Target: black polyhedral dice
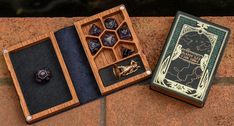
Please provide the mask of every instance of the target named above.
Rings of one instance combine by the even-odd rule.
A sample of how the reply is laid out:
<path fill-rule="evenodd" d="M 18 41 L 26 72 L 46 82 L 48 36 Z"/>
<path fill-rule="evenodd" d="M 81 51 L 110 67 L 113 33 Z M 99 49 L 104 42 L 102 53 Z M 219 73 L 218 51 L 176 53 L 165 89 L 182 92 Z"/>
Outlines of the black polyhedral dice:
<path fill-rule="evenodd" d="M 135 51 L 124 47 L 121 47 L 122 58 L 123 57 L 124 58 L 128 56 L 133 54 L 134 52 Z"/>
<path fill-rule="evenodd" d="M 37 83 L 44 84 L 50 80 L 52 76 L 52 75 L 51 71 L 47 68 L 43 68 L 39 70 L 35 73 L 35 80 Z"/>
<path fill-rule="evenodd" d="M 118 26 L 118 25 L 115 19 L 113 18 L 109 18 L 105 19 L 104 23 L 106 28 L 109 29 L 115 30 Z"/>
<path fill-rule="evenodd" d="M 125 39 L 126 40 L 131 39 L 132 36 L 130 31 L 127 25 L 126 24 L 122 26 L 120 27 L 122 28 L 118 29 L 118 32 L 120 39 Z"/>
<path fill-rule="evenodd" d="M 97 25 L 93 24 L 90 29 L 89 32 L 90 36 L 91 35 L 97 36 L 101 34 L 101 27 L 100 29 Z"/>
<path fill-rule="evenodd" d="M 92 54 L 95 54 L 101 47 L 101 46 L 98 40 L 96 39 L 92 39 L 88 41 L 89 48 Z"/>
<path fill-rule="evenodd" d="M 104 34 L 104 37 L 102 39 L 103 45 L 108 46 L 113 46 L 116 42 L 117 41 L 115 35 L 113 34 L 108 33 Z"/>

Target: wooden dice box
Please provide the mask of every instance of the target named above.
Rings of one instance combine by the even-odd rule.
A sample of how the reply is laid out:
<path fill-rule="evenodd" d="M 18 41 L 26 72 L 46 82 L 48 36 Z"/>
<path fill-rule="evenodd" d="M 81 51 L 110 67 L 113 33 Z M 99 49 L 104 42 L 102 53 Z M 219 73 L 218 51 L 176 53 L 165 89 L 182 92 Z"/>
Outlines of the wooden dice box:
<path fill-rule="evenodd" d="M 13 80 L 25 118 L 28 123 L 34 122 L 77 105 L 81 105 L 102 97 L 110 93 L 148 77 L 151 73 L 151 71 L 145 56 L 141 48 L 139 41 L 133 28 L 131 22 L 124 5 L 122 5 L 76 22 L 75 25 L 64 28 L 54 32 L 49 33 L 9 47 L 6 47 L 3 51 L 7 66 L 9 70 Z M 34 76 L 35 72 L 43 67 L 47 67 L 51 69 L 52 73 L 52 78 L 48 83 L 44 84 L 35 83 Z M 103 37 L 107 32 L 115 36 L 116 42 L 113 46 L 105 46 L 102 42 Z M 90 49 L 87 43 L 89 39 L 95 39 L 99 41 L 101 46 L 99 50 L 94 54 L 90 52 Z M 107 29 L 103 23 L 106 19 L 111 17 L 116 20 L 118 26 L 115 30 Z M 119 67 L 126 69 L 133 70 L 129 75 L 117 78 L 114 69 Z M 129 39 L 121 39 L 117 31 L 124 26 L 126 25 L 131 35 Z M 98 36 L 89 35 L 88 32 L 92 24 L 95 24 L 102 29 L 102 33 Z M 129 56 L 123 57 L 121 47 L 127 48 L 133 52 Z"/>
<path fill-rule="evenodd" d="M 121 5 L 90 17 L 84 19 L 75 23 L 75 26 L 79 34 L 79 36 L 85 52 L 87 56 L 93 72 L 96 79 L 101 92 L 103 94 L 109 93 L 115 90 L 127 85 L 143 79 L 147 77 L 151 74 L 151 71 L 145 56 L 141 48 L 139 41 L 133 28 L 132 23 L 129 17 L 124 5 Z M 115 79 L 113 76 L 113 81 L 108 82 L 110 83 L 105 84 L 105 80 L 104 76 L 108 76 L 107 74 L 103 74 L 106 68 L 113 69 L 114 65 L 128 60 L 129 63 L 134 57 L 138 57 L 142 65 L 140 69 L 144 69 L 140 71 L 142 72 L 134 76 L 124 79 Z M 94 39 L 98 40 L 102 47 L 94 54 L 90 51 L 88 43 L 90 39 Z M 114 35 L 117 42 L 113 45 L 109 46 L 105 44 L 103 38 L 106 34 L 110 34 Z M 131 33 L 131 37 L 127 39 L 121 39 L 119 31 L 122 27 L 128 27 Z M 117 27 L 113 29 L 107 28 L 104 22 L 109 18 L 115 19 L 117 23 Z M 102 32 L 98 35 L 89 35 L 89 31 L 94 24 L 100 28 Z M 123 47 L 133 50 L 135 52 L 131 55 L 123 58 L 121 50 L 122 46 Z M 112 72 L 108 72 L 110 77 L 113 72 Z"/>

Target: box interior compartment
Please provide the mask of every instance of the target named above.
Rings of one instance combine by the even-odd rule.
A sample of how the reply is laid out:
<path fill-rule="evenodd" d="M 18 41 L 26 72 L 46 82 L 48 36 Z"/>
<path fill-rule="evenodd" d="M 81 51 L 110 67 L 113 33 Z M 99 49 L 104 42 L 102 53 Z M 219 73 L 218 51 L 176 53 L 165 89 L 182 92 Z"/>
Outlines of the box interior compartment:
<path fill-rule="evenodd" d="M 116 63 L 118 66 L 122 65 L 127 66 L 125 65 L 129 65 L 129 63 L 133 60 L 137 62 L 140 67 L 137 71 L 125 77 L 123 77 L 119 79 L 116 78 L 113 73 L 113 67 L 115 66 L 111 65 L 106 67 L 100 70 L 99 73 L 103 82 L 104 86 L 106 87 L 118 82 L 122 82 L 121 81 L 131 77 L 135 76 L 144 72 L 145 72 L 145 69 L 143 64 L 139 56 L 136 56 L 129 58 L 123 61 Z"/>
<path fill-rule="evenodd" d="M 138 44 L 138 40 L 129 21 L 128 16 L 126 14 L 124 6 L 120 6 L 110 10 L 100 13 L 91 17 L 87 18 L 87 20 L 78 21 L 75 25 L 82 43 L 84 49 L 89 60 L 89 62 L 93 69 L 93 72 L 96 78 L 97 82 L 102 94 L 110 93 L 111 90 L 117 89 L 126 85 L 132 81 L 136 81 L 140 79 L 140 76 L 136 78 L 131 80 L 127 80 L 127 79 L 144 73 L 145 74 L 146 70 L 145 66 L 147 61 L 142 61 L 146 59 L 140 59 L 143 57 Z M 119 66 L 124 64 L 127 68 L 129 66 L 132 59 L 141 67 L 139 69 L 132 73 L 122 77 L 117 77 L 113 71 L 113 66 L 115 65 Z M 131 55 L 126 53 L 131 52 Z M 112 85 L 114 87 L 108 87 Z"/>
<path fill-rule="evenodd" d="M 65 28 L 55 32 L 55 36 L 62 54 L 68 70 L 74 86 L 78 97 L 81 105 L 82 104 L 83 104 L 98 98 L 101 97 L 101 94 L 91 69 L 89 63 L 82 46 L 76 30 L 74 26 L 70 26 L 70 27 Z"/>
<path fill-rule="evenodd" d="M 31 115 L 37 113 L 55 106 L 66 102 L 72 100 L 72 97 L 70 92 L 62 70 L 60 65 L 56 54 L 50 39 L 49 38 L 23 48 L 12 51 L 9 54 L 21 89 L 29 111 Z M 40 69 L 45 67 L 49 68 L 52 72 L 52 77 L 49 82 L 43 84 L 39 84 L 35 82 L 35 72 Z"/>

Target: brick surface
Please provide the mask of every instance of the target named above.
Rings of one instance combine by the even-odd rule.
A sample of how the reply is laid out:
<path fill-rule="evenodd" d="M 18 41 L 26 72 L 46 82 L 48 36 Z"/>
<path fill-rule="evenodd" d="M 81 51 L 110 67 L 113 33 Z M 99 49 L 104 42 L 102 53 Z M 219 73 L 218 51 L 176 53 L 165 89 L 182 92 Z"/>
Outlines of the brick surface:
<path fill-rule="evenodd" d="M 72 125 L 106 125 L 132 125 L 161 125 L 165 124 L 174 125 L 233 125 L 234 114 L 234 94 L 234 63 L 234 36 L 232 32 L 219 68 L 216 75 L 216 80 L 217 84 L 213 87 L 204 108 L 200 109 L 177 100 L 166 96 L 151 90 L 146 86 L 134 86 L 123 90 L 107 97 L 106 100 L 98 100 L 88 104 L 65 112 L 33 124 L 34 125 L 49 125 L 53 126 Z M 82 18 L 0 18 L 0 51 L 6 46 L 13 45 L 19 42 L 53 31 L 72 25 L 73 23 Z M 172 23 L 173 21 L 173 17 L 133 17 L 132 20 L 134 28 L 140 40 L 143 50 L 146 55 L 150 65 L 153 70 L 158 60 Z M 13 84 L 6 67 L 2 54 L 0 54 L 0 122 L 5 126 L 18 125 L 16 126 L 26 125 Z M 202 18 L 227 27 L 234 30 L 234 17 L 202 17 Z M 227 83 L 229 84 L 223 84 L 223 82 Z"/>
<path fill-rule="evenodd" d="M 4 58 L 2 54 L 0 54 L 0 78 L 9 78 L 10 76 L 9 72 L 8 71 Z M 0 84 L 1 84 L 1 83 L 0 82 Z"/>
<path fill-rule="evenodd" d="M 100 103 L 102 102 L 100 100 L 96 100 L 96 101 L 77 107 L 71 110 L 69 110 L 63 113 L 59 114 L 38 122 L 33 125 L 37 126 L 99 126 L 101 122 L 100 123 L 101 109 Z"/>
<path fill-rule="evenodd" d="M 11 126 L 15 125 L 16 126 L 17 124 L 20 125 L 25 125 L 23 113 L 20 106 L 19 102 L 18 97 L 13 86 L 5 85 L 5 84 L 0 86 L 0 118 L 1 126 L 3 123 L 3 126 L 7 125 Z"/>
<path fill-rule="evenodd" d="M 100 100 L 96 100 L 96 101 L 90 103 L 79 107 L 77 107 L 67 111 L 48 118 L 38 122 L 37 122 L 31 125 L 33 126 L 82 126 L 86 126 L 90 125 L 95 126 L 100 124 L 101 106 L 100 107 L 101 102 Z M 27 125 L 24 118 L 19 102 L 18 97 L 13 86 L 9 86 L 9 85 L 4 84 L 0 86 L 0 118 L 1 126 L 25 126 Z"/>
<path fill-rule="evenodd" d="M 76 21 L 82 18 L 0 18 L 0 49 L 6 46 L 13 45 L 19 42 L 44 34 L 48 32 L 53 31 L 72 25 Z M 170 27 L 173 21 L 173 17 L 132 17 L 133 26 L 137 33 L 144 51 L 146 55 L 152 69 L 154 69 L 156 63 L 159 58 L 161 52 L 166 39 L 170 29 Z M 234 37 L 232 32 L 230 39 L 225 50 L 224 56 L 219 67 L 218 71 L 216 75 L 218 77 L 234 77 L 234 64 L 232 63 L 234 59 Z M 202 17 L 202 18 L 213 22 L 231 28 L 229 29 L 234 29 L 234 17 Z M 0 69 L 0 78 L 4 77 L 9 76 L 4 63 L 2 60 L 3 58 L 1 53 L 0 56 L 0 64 L 2 69 Z"/>
<path fill-rule="evenodd" d="M 204 108 L 198 108 L 183 102 L 159 93 L 155 91 L 149 89 L 149 85 L 143 86 L 134 86 L 116 93 L 112 95 L 106 97 L 106 124 L 109 126 L 136 126 L 140 125 L 153 126 L 158 126 L 162 125 L 172 126 L 176 125 L 183 126 L 192 126 L 190 125 L 199 126 L 208 126 L 224 125 L 229 126 L 234 125 L 234 86 L 226 86 L 214 85 L 212 88 Z"/>

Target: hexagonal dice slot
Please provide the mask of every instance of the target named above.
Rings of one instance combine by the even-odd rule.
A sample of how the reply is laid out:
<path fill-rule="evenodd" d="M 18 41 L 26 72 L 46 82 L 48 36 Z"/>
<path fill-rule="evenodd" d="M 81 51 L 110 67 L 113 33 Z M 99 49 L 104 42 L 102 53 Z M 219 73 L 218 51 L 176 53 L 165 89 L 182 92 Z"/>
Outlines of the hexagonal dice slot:
<path fill-rule="evenodd" d="M 117 29 L 118 25 L 119 25 L 123 22 L 124 18 L 124 16 L 122 12 L 120 11 L 113 13 L 108 15 L 104 17 L 103 18 L 104 23 L 105 27 L 105 28 L 113 30 Z"/>
<path fill-rule="evenodd" d="M 99 70 L 99 68 L 102 68 L 108 65 L 113 64 L 114 61 L 115 63 L 116 59 L 114 53 L 112 50 L 113 49 L 107 49 L 103 48 L 96 56 L 94 60 Z"/>
<path fill-rule="evenodd" d="M 90 51 L 92 55 L 94 55 L 99 51 L 101 47 L 101 43 L 100 43 L 99 39 L 95 38 L 87 38 L 86 40 Z"/>
<path fill-rule="evenodd" d="M 92 21 L 81 26 L 84 33 L 86 35 L 98 36 L 104 31 L 103 24 L 102 24 L 100 19 L 95 19 L 97 20 Z"/>
<path fill-rule="evenodd" d="M 120 59 L 125 58 L 138 52 L 138 51 L 135 44 L 134 43 L 130 43 L 122 42 L 120 41 L 115 47 L 115 49 L 114 49 L 116 53 L 118 59 Z"/>
<path fill-rule="evenodd" d="M 117 31 L 119 38 L 123 40 L 132 40 L 132 35 L 130 30 L 127 24 L 128 23 L 123 23 L 122 26 L 121 25 Z"/>
<path fill-rule="evenodd" d="M 106 32 L 102 34 L 101 39 L 103 45 L 108 47 L 112 47 L 116 44 L 118 40 L 116 36 L 115 32 L 105 31 Z"/>

